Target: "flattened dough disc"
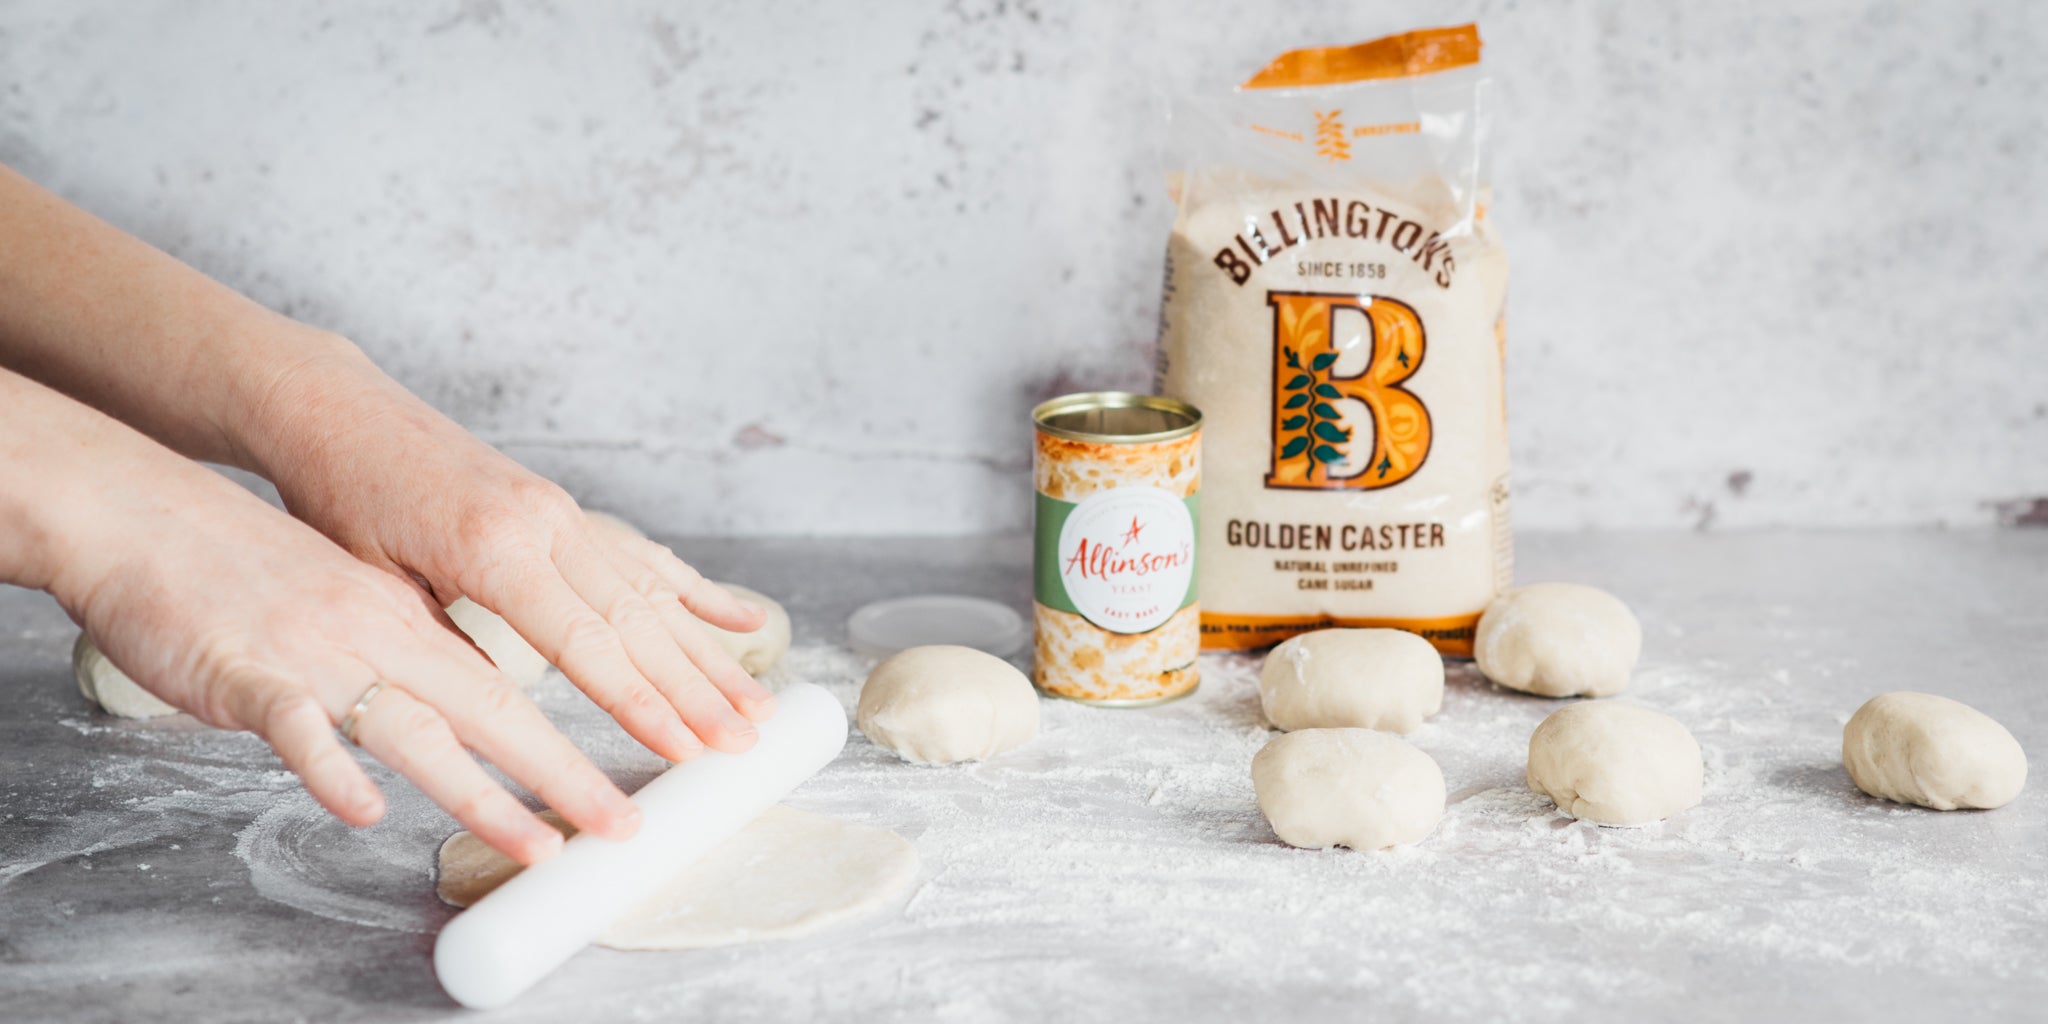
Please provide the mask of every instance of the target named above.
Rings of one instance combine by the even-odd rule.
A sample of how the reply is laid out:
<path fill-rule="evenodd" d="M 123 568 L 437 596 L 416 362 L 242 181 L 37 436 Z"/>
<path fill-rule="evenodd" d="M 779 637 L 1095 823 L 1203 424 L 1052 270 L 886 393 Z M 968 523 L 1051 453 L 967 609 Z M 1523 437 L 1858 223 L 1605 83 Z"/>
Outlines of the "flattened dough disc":
<path fill-rule="evenodd" d="M 600 945 L 625 950 L 693 949 L 810 934 L 874 911 L 909 886 L 919 868 L 915 849 L 895 832 L 776 805 L 690 867 L 644 905 L 612 925 L 598 940 Z M 465 831 L 453 835 L 440 847 L 437 895 L 451 905 L 467 907 L 516 874 L 521 867 Z M 568 836 L 576 831 L 550 810 L 540 816 Z"/>

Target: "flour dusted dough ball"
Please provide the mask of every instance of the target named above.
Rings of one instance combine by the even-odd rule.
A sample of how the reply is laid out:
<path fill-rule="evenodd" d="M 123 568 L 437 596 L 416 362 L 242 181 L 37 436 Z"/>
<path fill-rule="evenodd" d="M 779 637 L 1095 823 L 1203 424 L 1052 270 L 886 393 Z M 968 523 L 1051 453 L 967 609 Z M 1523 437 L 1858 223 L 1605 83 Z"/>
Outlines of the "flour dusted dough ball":
<path fill-rule="evenodd" d="M 523 690 L 532 690 L 541 680 L 550 666 L 546 658 L 528 643 L 504 618 L 466 598 L 459 598 L 444 610 L 452 622 L 490 657 L 504 675 Z"/>
<path fill-rule="evenodd" d="M 776 601 L 754 590 L 731 583 L 719 583 L 728 591 L 767 610 L 769 617 L 763 626 L 752 632 L 734 632 L 700 622 L 702 626 L 725 651 L 734 657 L 747 672 L 757 675 L 776 664 L 787 651 L 791 642 L 791 620 L 785 609 Z"/>
<path fill-rule="evenodd" d="M 1428 755 L 1395 736 L 1358 728 L 1312 728 L 1292 732 L 1268 743 L 1252 760 L 1252 778 L 1259 807 L 1283 842 L 1302 848 L 1346 847 L 1371 851 L 1421 840 L 1434 830 L 1445 810 L 1446 788 L 1440 768 Z"/>
<path fill-rule="evenodd" d="M 1441 708 L 1444 686 L 1443 659 L 1429 642 L 1412 633 L 1391 629 L 1327 629 L 1299 635 L 1276 646 L 1265 659 L 1258 687 L 1266 718 L 1282 730 L 1353 727 L 1408 733 Z"/>
<path fill-rule="evenodd" d="M 1607 825 L 1641 825 L 1656 822 L 1700 803 L 1703 794 L 1703 761 L 1698 744 L 1684 726 L 1668 716 L 1638 706 L 1610 701 L 1594 701 L 1572 704 L 1548 716 L 1533 733 L 1529 745 L 1526 781 L 1531 790 L 1554 800 L 1560 810 L 1573 817 Z"/>
<path fill-rule="evenodd" d="M 104 656 L 85 634 L 81 633 L 74 644 L 73 659 L 75 677 L 81 693 L 108 713 L 119 717 L 136 718 L 160 717 L 179 713 L 177 709 L 142 688 Z"/>
<path fill-rule="evenodd" d="M 1875 797 L 1942 810 L 2000 807 L 2016 798 L 2028 774 L 2025 754 L 2012 734 L 1992 718 L 1963 703 L 1948 698 L 1916 692 L 1892 692 L 1871 699 L 1852 716 L 1843 732 L 1843 762 L 1856 786 Z"/>
<path fill-rule="evenodd" d="M 1539 583 L 1516 589 L 1496 599 L 1480 617 L 1475 640 L 1475 659 L 1483 674 L 1504 687 L 1544 696 L 1608 696 L 1624 690 L 1641 648 L 1641 628 L 1635 617 L 1619 599 L 1593 587 L 1566 583 Z"/>
<path fill-rule="evenodd" d="M 857 725 L 870 740 L 912 762 L 942 764 L 986 758 L 1020 745 L 1037 734 L 1040 712 L 1036 692 L 1022 673 L 1001 658 L 967 647 L 946 645 L 908 648 L 879 663 L 869 676 L 859 696 Z"/>

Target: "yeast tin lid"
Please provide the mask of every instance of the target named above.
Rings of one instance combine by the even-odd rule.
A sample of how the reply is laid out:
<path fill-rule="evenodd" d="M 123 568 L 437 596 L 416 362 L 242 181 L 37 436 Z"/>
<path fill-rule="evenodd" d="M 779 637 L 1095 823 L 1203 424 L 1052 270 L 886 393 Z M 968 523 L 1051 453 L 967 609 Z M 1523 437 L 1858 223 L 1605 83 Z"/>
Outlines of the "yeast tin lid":
<path fill-rule="evenodd" d="M 857 610 L 848 620 L 848 630 L 853 647 L 862 654 L 881 658 L 911 647 L 934 645 L 956 645 L 974 648 L 1001 657 L 1021 650 L 1029 636 L 1023 617 L 1008 607 L 990 600 L 961 595 L 920 595 L 873 602 Z"/>
<path fill-rule="evenodd" d="M 1154 443 L 1191 435 L 1201 426 L 1201 414 L 1193 405 L 1171 398 L 1127 392 L 1108 391 L 1077 393 L 1048 400 L 1033 409 L 1033 419 L 1041 431 L 1069 440 L 1100 443 Z"/>

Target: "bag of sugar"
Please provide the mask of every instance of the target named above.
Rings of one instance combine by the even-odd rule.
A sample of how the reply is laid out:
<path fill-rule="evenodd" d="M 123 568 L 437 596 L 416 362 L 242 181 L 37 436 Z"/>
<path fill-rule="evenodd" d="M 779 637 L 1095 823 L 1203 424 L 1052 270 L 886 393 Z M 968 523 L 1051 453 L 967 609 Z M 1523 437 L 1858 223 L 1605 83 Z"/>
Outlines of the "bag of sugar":
<path fill-rule="evenodd" d="M 1206 424 L 1199 564 L 1203 647 L 1252 649 L 1318 628 L 1380 626 L 1413 630 L 1447 654 L 1469 655 L 1477 618 L 1512 575 L 1503 372 L 1507 261 L 1488 219 L 1487 117 L 1476 26 L 1416 31 L 1347 47 L 1292 51 L 1277 58 L 1235 92 L 1175 102 L 1170 139 L 1178 215 L 1168 249 L 1159 352 L 1161 391 L 1202 409 Z"/>

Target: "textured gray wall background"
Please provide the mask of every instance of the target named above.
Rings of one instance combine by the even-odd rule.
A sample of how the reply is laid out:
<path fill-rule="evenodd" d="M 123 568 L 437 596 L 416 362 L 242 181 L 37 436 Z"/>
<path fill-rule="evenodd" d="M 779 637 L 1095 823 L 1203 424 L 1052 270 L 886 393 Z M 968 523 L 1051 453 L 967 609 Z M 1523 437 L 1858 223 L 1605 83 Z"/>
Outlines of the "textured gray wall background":
<path fill-rule="evenodd" d="M 845 3 L 201 3 L 0 1 L 0 159 L 278 309 L 351 335 L 397 376 L 493 442 L 595 503 L 671 532 L 975 532 L 1025 525 L 1027 407 L 1064 389 L 1147 384 L 1167 207 L 1159 184 L 1160 94 L 1234 83 L 1280 50 L 1479 18 L 1502 117 L 1497 211 L 1514 260 L 1510 382 L 1519 523 L 1544 526 L 1973 523 L 2048 519 L 2048 370 L 2043 187 L 2048 7 L 2020 2 L 1436 3 L 1083 2 Z"/>

